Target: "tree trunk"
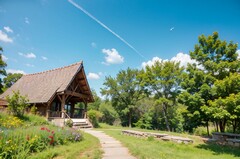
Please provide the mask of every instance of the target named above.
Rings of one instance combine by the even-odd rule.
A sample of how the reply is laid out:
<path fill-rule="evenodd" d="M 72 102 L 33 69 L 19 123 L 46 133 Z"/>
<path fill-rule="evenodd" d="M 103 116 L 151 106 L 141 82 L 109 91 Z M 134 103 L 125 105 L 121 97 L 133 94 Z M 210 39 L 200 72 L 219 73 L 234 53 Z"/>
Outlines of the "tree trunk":
<path fill-rule="evenodd" d="M 206 122 L 207 126 L 207 132 L 208 136 L 210 136 L 209 131 L 209 125 L 208 121 Z"/>
<path fill-rule="evenodd" d="M 233 128 L 233 133 L 237 132 L 236 131 L 237 126 L 237 122 L 235 118 L 232 122 Z"/>
<path fill-rule="evenodd" d="M 170 133 L 170 128 L 167 116 L 167 110 L 165 104 L 163 104 L 163 115 L 165 120 L 167 132 L 168 130 Z"/>
<path fill-rule="evenodd" d="M 131 122 L 132 124 L 132 112 L 130 110 L 129 114 L 128 123 L 130 129 L 132 126 Z"/>
<path fill-rule="evenodd" d="M 218 126 L 218 122 L 216 120 L 215 124 L 216 122 L 216 131 L 219 132 Z"/>
<path fill-rule="evenodd" d="M 225 123 L 226 123 L 224 119 L 223 121 L 221 121 L 219 122 L 220 132 L 225 132 Z"/>

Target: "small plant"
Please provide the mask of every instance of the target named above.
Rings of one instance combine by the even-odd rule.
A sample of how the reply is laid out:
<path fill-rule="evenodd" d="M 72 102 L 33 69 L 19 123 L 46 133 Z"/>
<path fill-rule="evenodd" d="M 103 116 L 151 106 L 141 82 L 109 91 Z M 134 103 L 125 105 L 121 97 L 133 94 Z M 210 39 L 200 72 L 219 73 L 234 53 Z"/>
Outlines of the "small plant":
<path fill-rule="evenodd" d="M 90 122 L 94 125 L 92 126 L 96 128 L 99 127 L 99 120 L 102 116 L 102 113 L 96 110 L 89 110 L 88 113 L 88 117 L 90 120 Z"/>
<path fill-rule="evenodd" d="M 30 113 L 36 115 L 37 111 L 37 107 L 34 105 L 33 105 L 30 110 Z"/>
<path fill-rule="evenodd" d="M 70 119 L 66 121 L 65 124 L 67 126 L 71 128 L 73 125 L 73 121 Z"/>
<path fill-rule="evenodd" d="M 25 96 L 21 96 L 19 91 L 15 92 L 16 91 L 13 91 L 13 95 L 11 97 L 9 96 L 6 97 L 8 104 L 8 109 L 12 115 L 13 114 L 15 116 L 23 116 L 25 109 L 30 105 L 26 102 L 30 101 Z"/>

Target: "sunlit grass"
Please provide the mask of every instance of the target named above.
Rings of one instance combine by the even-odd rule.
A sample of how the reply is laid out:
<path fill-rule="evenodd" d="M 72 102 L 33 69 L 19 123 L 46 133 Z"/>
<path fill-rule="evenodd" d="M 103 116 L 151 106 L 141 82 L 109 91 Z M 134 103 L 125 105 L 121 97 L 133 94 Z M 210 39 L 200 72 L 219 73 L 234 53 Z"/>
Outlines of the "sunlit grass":
<path fill-rule="evenodd" d="M 122 144 L 128 148 L 131 153 L 138 158 L 143 159 L 187 159 L 185 158 L 192 159 L 236 159 L 240 157 L 240 152 L 238 148 L 234 148 L 228 147 L 212 144 L 207 144 L 202 141 L 199 137 L 186 134 L 171 133 L 162 131 L 150 131 L 152 132 L 165 133 L 174 135 L 179 136 L 188 137 L 194 140 L 194 144 L 181 144 L 173 142 L 170 142 L 148 138 L 137 138 L 132 136 L 122 135 L 121 132 L 121 128 L 104 125 L 101 124 L 102 128 L 100 130 L 122 142 Z M 133 130 L 149 131 L 151 130 L 135 129 Z M 129 128 L 122 128 L 125 129 L 131 129 Z"/>

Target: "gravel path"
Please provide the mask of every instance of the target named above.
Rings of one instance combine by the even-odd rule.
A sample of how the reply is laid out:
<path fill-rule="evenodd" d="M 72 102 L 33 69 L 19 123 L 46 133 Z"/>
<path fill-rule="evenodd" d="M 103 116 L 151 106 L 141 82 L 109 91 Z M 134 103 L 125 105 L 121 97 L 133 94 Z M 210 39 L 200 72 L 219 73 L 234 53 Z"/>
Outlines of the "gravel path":
<path fill-rule="evenodd" d="M 127 148 L 122 146 L 122 144 L 117 140 L 113 138 L 101 131 L 98 131 L 90 129 L 84 129 L 83 131 L 92 135 L 98 138 L 100 141 L 102 148 L 103 152 L 104 150 L 103 158 L 101 159 L 136 159 L 136 158 L 130 155 Z"/>

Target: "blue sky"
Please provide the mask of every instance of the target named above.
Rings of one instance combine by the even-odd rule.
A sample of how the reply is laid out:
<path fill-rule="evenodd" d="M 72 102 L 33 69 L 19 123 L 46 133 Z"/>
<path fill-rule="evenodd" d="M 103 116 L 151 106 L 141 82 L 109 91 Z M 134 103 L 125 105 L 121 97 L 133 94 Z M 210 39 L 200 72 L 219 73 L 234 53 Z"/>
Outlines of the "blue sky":
<path fill-rule="evenodd" d="M 128 67 L 135 68 L 141 68 L 145 65 L 151 65 L 153 61 L 160 60 L 174 60 L 181 61 L 183 65 L 190 61 L 188 53 L 193 49 L 199 35 L 211 35 L 215 30 L 219 32 L 220 38 L 227 41 L 231 40 L 236 43 L 240 43 L 240 1 L 236 0 L 204 0 L 198 1 L 186 0 L 178 1 L 172 0 L 170 1 L 164 0 L 58 0 L 10 0 L 0 0 L 0 46 L 4 48 L 3 56 L 8 65 L 6 69 L 9 72 L 14 72 L 33 73 L 64 66 L 83 60 L 85 69 L 91 88 L 95 89 L 98 93 L 106 76 L 115 76 L 120 70 Z"/>

